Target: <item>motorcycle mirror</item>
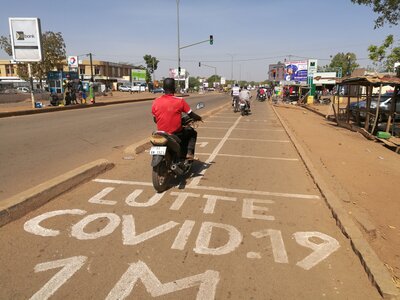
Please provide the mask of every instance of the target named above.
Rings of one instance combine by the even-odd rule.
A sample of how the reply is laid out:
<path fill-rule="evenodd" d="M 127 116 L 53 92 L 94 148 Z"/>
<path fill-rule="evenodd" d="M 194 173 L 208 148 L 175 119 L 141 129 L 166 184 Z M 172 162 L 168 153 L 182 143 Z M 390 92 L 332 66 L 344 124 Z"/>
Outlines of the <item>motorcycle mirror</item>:
<path fill-rule="evenodd" d="M 196 110 L 201 109 L 205 107 L 205 104 L 202 102 L 200 102 L 196 104 Z"/>

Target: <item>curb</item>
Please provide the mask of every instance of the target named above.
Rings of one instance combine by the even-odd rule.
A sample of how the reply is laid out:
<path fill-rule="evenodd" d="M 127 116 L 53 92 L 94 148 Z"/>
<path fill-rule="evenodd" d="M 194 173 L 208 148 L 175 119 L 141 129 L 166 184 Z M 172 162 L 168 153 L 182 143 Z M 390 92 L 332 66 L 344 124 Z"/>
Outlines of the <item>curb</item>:
<path fill-rule="evenodd" d="M 116 104 L 121 104 L 133 102 L 142 102 L 156 99 L 154 98 L 145 98 L 141 99 L 121 100 L 109 102 L 99 102 L 92 104 L 80 104 L 68 106 L 46 107 L 48 108 L 38 109 L 32 109 L 16 111 L 4 112 L 0 112 L 0 118 L 15 116 L 28 115 L 44 113 L 59 111 L 69 110 L 76 109 L 80 109 L 111 105 Z"/>
<path fill-rule="evenodd" d="M 90 179 L 107 170 L 111 169 L 115 165 L 104 159 L 100 159 L 70 171 L 18 194 L 1 202 L 0 207 L 0 227 L 25 215 L 31 211 L 38 208 L 61 194 Z"/>
<path fill-rule="evenodd" d="M 125 148 L 123 154 L 123 159 L 128 160 L 132 160 L 136 157 L 135 156 L 143 152 L 147 149 L 151 147 L 151 143 L 148 138 L 146 138 L 142 140 Z M 215 113 L 221 110 L 226 106 L 228 106 L 229 103 L 228 103 L 209 111 L 202 116 L 203 119 L 206 119 Z"/>
<path fill-rule="evenodd" d="M 399 291 L 394 284 L 391 276 L 389 272 L 365 239 L 362 233 L 354 223 L 352 219 L 348 215 L 337 197 L 329 188 L 323 179 L 313 165 L 306 153 L 297 140 L 295 136 L 277 112 L 275 108 L 271 105 L 278 118 L 294 145 L 315 183 L 323 196 L 324 199 L 343 234 L 350 240 L 353 250 L 360 260 L 371 282 L 378 290 L 384 299 L 400 299 L 400 295 Z"/>

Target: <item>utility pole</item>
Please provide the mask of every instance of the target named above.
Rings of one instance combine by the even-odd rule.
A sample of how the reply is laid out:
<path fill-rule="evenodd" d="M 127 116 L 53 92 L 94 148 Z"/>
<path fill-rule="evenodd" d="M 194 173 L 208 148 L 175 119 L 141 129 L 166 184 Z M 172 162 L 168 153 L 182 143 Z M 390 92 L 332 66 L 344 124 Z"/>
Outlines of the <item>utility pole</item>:
<path fill-rule="evenodd" d="M 179 1 L 181 0 L 176 0 L 177 8 L 177 38 L 178 48 L 177 46 L 178 54 L 178 85 L 180 89 L 180 74 L 181 70 L 180 59 L 180 34 L 179 17 Z"/>
<path fill-rule="evenodd" d="M 95 103 L 95 99 L 94 82 L 93 66 L 92 57 L 92 53 L 89 53 L 90 62 L 91 78 L 91 85 L 93 86 L 91 86 L 93 93 L 93 95 L 92 102 Z"/>

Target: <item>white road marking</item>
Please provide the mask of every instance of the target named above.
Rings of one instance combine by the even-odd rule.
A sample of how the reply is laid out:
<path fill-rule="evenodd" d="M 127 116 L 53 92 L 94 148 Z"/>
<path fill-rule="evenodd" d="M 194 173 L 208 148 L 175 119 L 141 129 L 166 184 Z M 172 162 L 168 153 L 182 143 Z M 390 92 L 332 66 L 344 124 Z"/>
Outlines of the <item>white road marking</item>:
<path fill-rule="evenodd" d="M 325 234 L 318 232 L 297 232 L 293 234 L 297 243 L 303 246 L 315 250 L 311 254 L 296 264 L 300 267 L 306 270 L 309 270 L 316 265 L 326 258 L 331 254 L 340 248 L 339 242 L 335 239 Z M 310 240 L 314 238 L 318 238 L 324 241 L 322 242 L 315 243 Z"/>
<path fill-rule="evenodd" d="M 281 232 L 282 231 L 270 229 L 266 229 L 258 232 L 253 232 L 252 235 L 257 238 L 261 238 L 269 236 L 271 241 L 272 249 L 275 263 L 289 263 L 289 262 L 286 249 L 283 240 Z"/>
<path fill-rule="evenodd" d="M 195 224 L 195 221 L 191 220 L 185 220 L 178 234 L 175 239 L 175 240 L 173 244 L 171 247 L 171 249 L 180 250 L 184 250 L 185 247 L 189 237 L 192 231 Z"/>
<path fill-rule="evenodd" d="M 284 130 L 282 129 L 264 129 L 246 128 L 235 128 L 235 130 L 239 130 L 256 131 L 267 131 L 280 132 L 284 132 Z M 208 129 L 223 130 L 230 129 L 227 127 L 214 127 L 202 126 L 198 128 L 201 129 Z"/>
<path fill-rule="evenodd" d="M 102 199 L 104 197 L 114 190 L 114 188 L 112 187 L 109 187 L 105 188 L 100 192 L 88 200 L 89 203 L 105 205 L 114 205 L 118 202 L 110 200 L 106 200 Z"/>
<path fill-rule="evenodd" d="M 55 274 L 43 287 L 30 298 L 30 300 L 39 300 L 48 299 L 71 277 L 86 263 L 87 257 L 85 256 L 77 256 L 68 258 L 37 264 L 34 269 L 35 273 L 46 271 L 48 270 L 62 267 L 62 269 Z"/>
<path fill-rule="evenodd" d="M 240 189 L 235 189 L 218 187 L 202 186 L 186 186 L 185 188 L 193 189 L 198 190 L 206 190 L 223 192 L 228 193 L 235 193 L 251 195 L 273 196 L 290 198 L 311 199 L 321 199 L 318 195 L 294 194 L 288 193 L 270 192 L 266 191 L 259 191 Z M 93 182 L 102 183 L 112 184 L 125 185 L 133 185 L 152 186 L 152 182 L 148 182 L 126 181 L 122 180 L 100 179 L 94 179 Z"/>
<path fill-rule="evenodd" d="M 275 203 L 274 201 L 270 200 L 254 199 L 250 199 L 247 198 L 243 199 L 242 216 L 243 218 L 254 219 L 265 220 L 270 221 L 274 221 L 275 217 L 270 215 L 266 215 L 262 213 L 261 214 L 257 214 L 255 213 L 256 211 L 261 212 L 267 212 L 270 210 L 266 207 L 258 206 L 254 205 L 255 203 L 266 204 L 271 204 Z"/>
<path fill-rule="evenodd" d="M 211 162 L 214 160 L 218 153 L 220 151 L 232 132 L 241 120 L 241 117 L 238 117 L 234 124 L 232 125 L 226 133 L 225 135 L 220 142 L 216 147 L 213 152 L 210 156 L 205 162 L 206 164 Z M 206 171 L 206 169 L 203 169 L 198 177 L 194 178 L 187 187 L 194 186 L 198 185 L 200 181 L 204 175 Z"/>
<path fill-rule="evenodd" d="M 248 252 L 246 256 L 248 257 L 246 258 L 253 259 L 260 259 L 262 258 L 260 253 L 258 252 Z"/>
<path fill-rule="evenodd" d="M 217 156 L 227 157 L 242 158 L 262 159 L 270 160 L 274 160 L 293 161 L 299 161 L 299 159 L 293 158 L 289 158 L 271 157 L 266 157 L 254 156 L 240 155 L 222 154 L 217 154 Z M 196 151 L 196 155 L 202 155 L 207 156 L 211 154 L 209 153 L 197 153 Z"/>
<path fill-rule="evenodd" d="M 207 146 L 209 142 L 197 142 L 196 145 L 199 145 L 200 148 L 203 148 Z"/>
<path fill-rule="evenodd" d="M 181 290 L 197 286 L 199 286 L 196 299 L 199 300 L 214 299 L 217 285 L 220 279 L 218 271 L 208 270 L 203 273 L 180 279 L 176 279 L 167 283 L 161 283 L 160 281 L 146 264 L 140 260 L 136 263 L 130 264 L 129 268 L 123 275 L 107 296 L 105 300 L 119 300 L 127 298 L 131 293 L 138 280 L 141 280 L 147 292 L 149 292 L 152 297 L 156 297 L 166 295 Z"/>
<path fill-rule="evenodd" d="M 87 216 L 77 223 L 71 227 L 71 235 L 79 240 L 91 240 L 106 236 L 112 233 L 119 225 L 121 221 L 120 217 L 113 213 L 99 213 L 93 214 Z M 105 227 L 98 231 L 92 233 L 88 233 L 84 232 L 84 228 L 89 224 L 94 221 L 98 219 L 103 219 L 108 218 L 108 223 Z"/>
<path fill-rule="evenodd" d="M 269 142 L 286 143 L 290 143 L 290 141 L 288 140 L 271 140 L 255 139 L 237 138 L 230 138 L 227 140 L 232 141 L 247 141 L 264 142 Z M 201 136 L 197 138 L 197 140 L 201 139 L 208 140 L 219 140 L 222 138 L 218 137 L 207 137 Z"/>
<path fill-rule="evenodd" d="M 200 254 L 218 255 L 222 255 L 227 254 L 232 252 L 239 246 L 243 239 L 243 235 L 232 225 L 210 222 L 203 222 L 196 242 L 196 247 L 193 249 L 195 253 Z M 210 244 L 212 233 L 214 227 L 226 230 L 229 236 L 228 241 L 223 245 L 219 247 L 214 248 L 210 248 Z"/>

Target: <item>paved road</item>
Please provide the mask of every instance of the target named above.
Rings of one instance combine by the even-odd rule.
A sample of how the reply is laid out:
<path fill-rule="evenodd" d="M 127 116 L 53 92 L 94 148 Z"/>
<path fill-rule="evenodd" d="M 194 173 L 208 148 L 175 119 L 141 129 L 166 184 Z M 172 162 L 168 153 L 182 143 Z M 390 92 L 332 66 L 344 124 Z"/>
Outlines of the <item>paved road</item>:
<path fill-rule="evenodd" d="M 0 272 L 0 299 L 43 299 L 53 295 L 55 299 L 122 299 L 126 298 L 145 299 L 159 296 L 166 299 L 380 299 L 378 292 L 372 287 L 348 240 L 341 233 L 283 128 L 267 103 L 254 103 L 252 116 L 242 117 L 226 109 L 209 119 L 198 129 L 199 135 L 197 153 L 200 159 L 194 167 L 193 176 L 162 194 L 156 194 L 151 184 L 150 155 L 143 153 L 133 161 L 119 161 L 114 169 L 60 197 L 22 218 L 1 228 Z"/>
<path fill-rule="evenodd" d="M 151 115 L 151 101 L 146 102 L 122 104 L 100 107 L 56 112 L 34 115 L 30 115 L 0 119 L 0 134 L 1 138 L 0 157 L 0 199 L 4 200 L 9 197 L 88 162 L 115 154 L 120 155 L 122 150 L 127 146 L 145 138 L 150 134 L 154 127 Z M 195 96 L 186 98 L 191 105 L 203 100 L 206 104 L 205 112 L 218 106 L 227 101 L 228 97 L 220 94 L 210 94 L 206 96 Z"/>

